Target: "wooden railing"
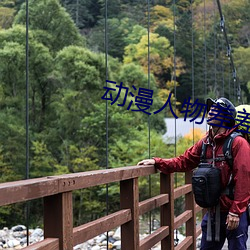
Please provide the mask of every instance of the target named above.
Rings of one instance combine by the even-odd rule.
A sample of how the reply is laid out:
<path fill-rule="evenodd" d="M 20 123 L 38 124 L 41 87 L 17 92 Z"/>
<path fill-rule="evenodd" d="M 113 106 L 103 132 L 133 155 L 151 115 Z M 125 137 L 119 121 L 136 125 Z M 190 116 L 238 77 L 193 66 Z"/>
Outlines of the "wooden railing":
<path fill-rule="evenodd" d="M 191 173 L 186 173 L 186 184 L 178 188 L 174 189 L 173 174 L 168 175 L 160 174 L 160 194 L 143 201 L 139 203 L 139 194 L 138 177 L 155 174 L 157 170 L 152 166 L 133 166 L 127 167 L 70 174 L 25 180 L 0 184 L 0 206 L 41 198 L 44 200 L 44 240 L 26 247 L 22 249 L 29 250 L 72 250 L 75 245 L 82 243 L 96 236 L 121 226 L 121 250 L 148 250 L 161 240 L 161 249 L 166 250 L 175 249 L 179 250 L 184 249 L 196 249 L 196 238 L 201 232 L 201 228 L 196 226 L 196 213 L 201 210 L 194 202 L 190 181 L 191 179 Z M 120 210 L 96 220 L 73 228 L 73 214 L 72 191 L 110 183 L 120 181 Z M 140 241 L 139 238 L 139 216 L 156 208 L 160 206 L 160 227 L 147 237 Z M 185 212 L 174 218 L 174 200 L 185 194 Z M 174 230 L 186 223 L 186 238 L 174 248 Z"/>

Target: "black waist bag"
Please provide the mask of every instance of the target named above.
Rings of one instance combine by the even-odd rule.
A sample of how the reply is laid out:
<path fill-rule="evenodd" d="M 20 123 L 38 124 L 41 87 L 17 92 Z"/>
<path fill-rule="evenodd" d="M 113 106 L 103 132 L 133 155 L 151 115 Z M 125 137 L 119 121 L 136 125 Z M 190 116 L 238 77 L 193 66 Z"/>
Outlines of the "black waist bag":
<path fill-rule="evenodd" d="M 221 170 L 217 168 L 212 166 L 212 164 L 208 163 L 200 163 L 198 167 L 194 172 L 192 178 L 192 186 L 195 199 L 196 203 L 200 206 L 204 208 L 214 207 L 215 206 L 219 203 L 219 199 L 221 194 Z"/>

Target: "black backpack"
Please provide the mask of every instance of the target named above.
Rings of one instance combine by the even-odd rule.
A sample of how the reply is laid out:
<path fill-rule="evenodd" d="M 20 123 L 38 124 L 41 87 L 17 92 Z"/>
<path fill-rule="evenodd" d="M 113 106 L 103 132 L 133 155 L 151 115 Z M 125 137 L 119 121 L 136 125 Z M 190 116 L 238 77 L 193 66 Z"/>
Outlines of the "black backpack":
<path fill-rule="evenodd" d="M 221 182 L 221 170 L 215 167 L 213 167 L 212 163 L 207 163 L 205 158 L 206 154 L 207 144 L 203 143 L 201 157 L 201 161 L 197 169 L 193 173 L 192 179 L 192 183 L 193 191 L 196 203 L 200 206 L 204 208 L 208 208 L 215 207 L 219 203 L 219 199 L 222 193 Z M 243 135 L 237 132 L 234 132 L 228 136 L 223 146 L 223 151 L 224 157 L 218 157 L 213 161 L 219 161 L 226 160 L 231 170 L 232 170 L 233 166 L 233 159 L 231 151 L 232 151 L 232 143 L 234 139 L 238 136 L 242 136 Z M 233 184 L 231 180 L 227 187 L 227 194 L 231 200 L 233 198 Z"/>

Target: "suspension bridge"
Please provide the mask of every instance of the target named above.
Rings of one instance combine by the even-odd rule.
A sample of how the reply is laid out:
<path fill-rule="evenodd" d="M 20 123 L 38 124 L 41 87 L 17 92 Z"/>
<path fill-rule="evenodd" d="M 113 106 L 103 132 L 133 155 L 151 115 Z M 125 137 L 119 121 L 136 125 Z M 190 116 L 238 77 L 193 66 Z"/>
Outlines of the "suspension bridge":
<path fill-rule="evenodd" d="M 77 245 L 87 241 L 101 234 L 106 234 L 117 227 L 121 227 L 121 250 L 148 250 L 160 243 L 162 250 L 172 250 L 197 249 L 197 240 L 201 234 L 201 228 L 197 219 L 199 214 L 207 212 L 196 204 L 193 197 L 191 181 L 192 172 L 185 173 L 184 185 L 176 187 L 174 174 L 165 175 L 157 172 L 154 166 L 127 166 L 110 169 L 108 158 L 109 151 L 108 103 L 106 103 L 106 169 L 51 176 L 39 178 L 29 178 L 29 91 L 29 16 L 28 0 L 26 0 L 26 179 L 12 182 L 0 183 L 0 206 L 10 205 L 42 199 L 43 207 L 44 240 L 27 246 L 24 250 L 71 250 Z M 108 194 L 108 184 L 119 183 L 120 209 L 112 213 L 107 212 L 105 216 L 78 226 L 74 228 L 74 211 L 73 192 L 79 190 L 106 185 Z M 216 0 L 220 17 L 219 25 L 225 41 L 234 87 L 236 93 L 234 96 L 240 104 L 242 101 L 241 86 L 237 75 L 231 47 L 229 42 L 225 20 L 219 0 Z M 155 209 L 160 209 L 160 224 L 158 228 L 150 233 L 147 237 L 140 239 L 139 235 L 140 229 L 140 216 L 151 212 Z M 151 179 L 152 175 L 156 175 L 160 184 L 160 191 L 156 196 L 152 196 L 145 200 L 140 201 L 139 184 L 139 178 L 148 177 L 150 190 L 152 184 Z M 105 21 L 105 50 L 106 81 L 109 77 L 108 70 L 108 23 Z M 183 197 L 184 212 L 175 217 L 175 202 L 179 197 Z M 192 99 L 195 100 L 194 89 L 194 40 L 192 32 Z M 181 227 L 185 228 L 184 239 L 176 245 L 176 230 Z M 176 52 L 174 48 L 174 68 L 172 78 L 175 85 L 174 90 L 176 97 Z M 150 88 L 150 48 L 149 44 L 148 49 L 148 88 Z M 149 116 L 148 121 L 148 131 L 149 137 L 148 156 L 151 157 L 150 140 L 150 133 L 151 125 Z M 150 16 L 148 13 L 148 42 L 150 44 Z M 108 6 L 106 1 L 104 7 L 107 21 Z M 150 1 L 147 1 L 148 10 L 150 14 Z M 205 47 L 204 60 L 206 65 L 206 45 Z M 175 148 L 176 146 L 176 126 L 175 128 Z M 176 4 L 173 0 L 174 14 Z M 174 30 L 173 44 L 176 40 Z M 206 87 L 206 68 L 204 79 Z M 223 250 L 228 248 L 226 242 Z M 205 96 L 208 90 L 205 86 Z M 174 15 L 174 29 L 176 20 Z"/>

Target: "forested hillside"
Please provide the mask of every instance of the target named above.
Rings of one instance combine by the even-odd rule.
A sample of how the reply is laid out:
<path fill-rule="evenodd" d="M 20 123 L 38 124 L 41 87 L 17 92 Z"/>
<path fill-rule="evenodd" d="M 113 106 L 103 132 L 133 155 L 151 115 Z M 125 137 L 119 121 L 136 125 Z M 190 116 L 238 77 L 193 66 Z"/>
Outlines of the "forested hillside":
<path fill-rule="evenodd" d="M 174 6 L 172 1 L 112 0 L 29 0 L 29 7 L 29 123 L 30 159 L 29 174 L 30 178 L 106 168 L 107 164 L 109 168 L 133 165 L 142 159 L 151 156 L 170 157 L 174 156 L 175 147 L 163 143 L 161 137 L 165 130 L 164 117 L 173 117 L 168 108 L 153 114 L 164 106 L 170 93 L 172 92 L 171 103 L 177 115 L 181 116 L 181 104 L 190 97 L 204 102 L 205 97 L 227 96 L 237 104 L 236 86 L 240 80 L 242 91 L 242 100 L 246 103 L 250 101 L 249 61 L 250 51 L 249 45 L 250 39 L 250 2 L 246 0 L 221 0 L 229 38 L 237 71 L 237 84 L 233 80 L 225 40 L 220 29 L 220 21 L 216 1 L 195 1 L 179 0 Z M 26 175 L 26 62 L 26 5 L 24 0 L 1 0 L 0 5 L 0 177 L 1 182 L 24 179 Z M 106 187 L 74 192 L 75 214 L 75 225 L 96 217 L 105 212 Z M 134 94 L 141 88 L 153 90 L 153 103 L 150 109 L 151 116 L 144 112 L 136 112 L 134 104 L 129 108 L 133 99 L 130 93 Z M 0 226 L 16 224 L 24 220 L 23 205 L 0 207 Z M 111 99 L 106 103 L 103 97 L 105 93 L 106 79 L 123 85 L 118 101 L 111 104 Z M 41 201 L 31 203 L 31 223 L 40 225 Z M 114 210 L 120 205 L 115 184 L 109 187 L 110 210 Z M 147 179 L 141 179 L 141 200 L 147 196 L 148 184 Z M 156 192 L 159 185 L 156 181 L 151 192 Z M 113 83 L 109 82 L 106 87 L 118 89 Z M 191 145 L 193 140 L 188 140 L 182 144 Z M 84 214 L 92 214 L 89 218 Z M 113 93 L 114 100 L 117 93 Z"/>

